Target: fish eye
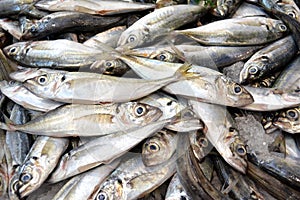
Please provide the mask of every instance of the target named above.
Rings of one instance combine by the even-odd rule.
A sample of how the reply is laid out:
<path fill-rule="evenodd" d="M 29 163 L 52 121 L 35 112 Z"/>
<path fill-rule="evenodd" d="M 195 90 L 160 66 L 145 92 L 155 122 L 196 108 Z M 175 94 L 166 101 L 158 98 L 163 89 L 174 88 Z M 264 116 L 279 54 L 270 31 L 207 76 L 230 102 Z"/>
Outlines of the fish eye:
<path fill-rule="evenodd" d="M 287 31 L 287 27 L 283 24 L 279 24 L 278 27 L 281 32 L 283 32 Z"/>
<path fill-rule="evenodd" d="M 201 147 L 207 147 L 208 146 L 208 142 L 206 138 L 202 137 L 198 139 L 198 142 Z"/>
<path fill-rule="evenodd" d="M 241 86 L 240 86 L 236 84 L 233 89 L 234 93 L 238 95 L 242 94 L 242 90 Z"/>
<path fill-rule="evenodd" d="M 33 33 L 37 32 L 37 27 L 34 25 L 32 25 L 29 30 L 32 34 Z"/>
<path fill-rule="evenodd" d="M 20 178 L 21 182 L 26 183 L 27 183 L 32 179 L 32 175 L 30 174 L 24 173 L 26 174 L 22 174 Z"/>
<path fill-rule="evenodd" d="M 101 192 L 97 195 L 97 200 L 107 200 L 108 198 L 106 194 L 107 193 Z"/>
<path fill-rule="evenodd" d="M 135 35 L 131 35 L 129 36 L 127 41 L 130 43 L 134 42 L 137 38 Z"/>
<path fill-rule="evenodd" d="M 145 106 L 141 105 L 139 105 L 135 107 L 134 112 L 137 117 L 139 117 L 143 115 L 146 111 L 146 110 Z"/>
<path fill-rule="evenodd" d="M 249 73 L 250 74 L 255 75 L 258 71 L 258 70 L 257 66 L 251 66 L 248 71 Z"/>
<path fill-rule="evenodd" d="M 150 152 L 156 152 L 160 150 L 160 148 L 158 144 L 153 142 L 152 142 L 147 146 Z"/>
<path fill-rule="evenodd" d="M 286 113 L 288 118 L 293 119 L 297 119 L 298 117 L 298 115 L 296 111 L 294 110 L 288 110 Z"/>
<path fill-rule="evenodd" d="M 16 55 L 17 53 L 18 48 L 17 47 L 13 47 L 9 49 L 8 54 L 9 55 Z"/>
<path fill-rule="evenodd" d="M 230 6 L 234 3 L 233 2 L 232 0 L 228 0 L 227 2 L 226 0 L 226 4 Z"/>
<path fill-rule="evenodd" d="M 294 11 L 289 11 L 291 12 L 286 13 L 293 18 L 296 18 L 296 15 Z"/>
<path fill-rule="evenodd" d="M 161 54 L 157 56 L 158 59 L 162 61 L 165 61 L 166 59 L 167 58 L 165 54 Z"/>
<path fill-rule="evenodd" d="M 236 149 L 237 154 L 241 156 L 245 156 L 247 152 L 244 146 L 238 145 Z"/>
<path fill-rule="evenodd" d="M 47 81 L 48 77 L 47 79 L 47 76 L 44 75 L 44 76 L 37 77 L 39 78 L 37 80 L 40 85 L 44 85 Z"/>
<path fill-rule="evenodd" d="M 106 61 L 105 64 L 106 67 L 110 67 L 114 64 L 110 61 Z"/>

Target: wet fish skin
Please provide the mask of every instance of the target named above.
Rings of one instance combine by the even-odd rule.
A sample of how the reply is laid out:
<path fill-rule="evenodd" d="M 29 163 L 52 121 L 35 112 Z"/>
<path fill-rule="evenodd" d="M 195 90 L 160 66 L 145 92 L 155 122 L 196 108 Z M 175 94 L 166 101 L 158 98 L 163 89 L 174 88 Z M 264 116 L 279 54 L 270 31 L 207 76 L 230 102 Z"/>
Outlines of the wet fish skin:
<path fill-rule="evenodd" d="M 195 28 L 175 31 L 177 33 L 186 35 L 190 37 L 200 43 L 206 45 L 216 45 L 237 46 L 258 45 L 267 43 L 276 40 L 280 38 L 287 33 L 288 29 L 282 21 L 269 18 L 261 17 L 247 17 L 245 18 L 240 18 L 226 19 L 213 22 L 206 25 Z"/>
<path fill-rule="evenodd" d="M 16 125 L 11 123 L 7 124 L 0 122 L 1 129 L 13 131 L 19 130 L 27 133 L 41 135 L 58 137 L 81 136 L 90 136 L 110 134 L 122 130 L 126 130 L 135 127 L 148 124 L 149 123 L 158 120 L 162 113 L 158 108 L 135 102 L 126 102 L 128 103 L 116 104 L 86 105 L 72 104 L 63 106 L 39 116 L 32 120 L 22 125 Z"/>
<path fill-rule="evenodd" d="M 176 151 L 178 135 L 171 131 L 164 129 L 159 131 L 154 135 L 146 140 L 143 144 L 142 151 L 142 159 L 145 166 L 153 166 L 158 165 L 162 163 L 166 160 L 170 159 L 170 158 L 175 152 Z"/>
<path fill-rule="evenodd" d="M 170 182 L 166 193 L 165 200 L 179 200 L 184 199 L 189 200 L 191 199 L 186 193 L 181 183 L 180 182 L 179 178 L 176 172 L 175 174 L 171 180 Z"/>
<path fill-rule="evenodd" d="M 124 25 L 127 21 L 126 16 L 109 16 L 105 17 L 92 15 L 83 13 L 68 11 L 63 12 L 57 12 L 50 14 L 35 22 L 24 32 L 21 38 L 23 40 L 39 39 L 52 34 L 64 32 L 80 31 L 84 30 L 85 31 L 91 31 L 95 30 L 102 31 L 113 27 L 114 26 Z"/>
<path fill-rule="evenodd" d="M 296 133 L 300 133 L 300 117 L 299 119 L 300 113 L 300 107 L 297 107 L 293 108 L 281 111 L 278 116 L 273 122 L 273 125 L 289 133 L 296 134 Z"/>
<path fill-rule="evenodd" d="M 27 196 L 38 188 L 44 182 L 51 172 L 55 167 L 59 159 L 61 154 L 65 151 L 70 141 L 66 138 L 55 138 L 44 136 L 39 136 L 36 140 L 26 158 L 24 162 L 17 172 L 19 179 L 19 183 L 18 192 L 21 198 Z"/>
<path fill-rule="evenodd" d="M 8 153 L 5 150 L 6 145 L 5 138 L 5 133 L 4 131 L 0 129 L 0 143 L 2 147 L 0 150 L 0 184 L 1 182 L 0 189 L 0 198 L 5 196 L 7 192 L 7 190 L 9 186 L 9 175 L 7 158 L 6 154 Z"/>
<path fill-rule="evenodd" d="M 137 199 L 138 197 L 142 197 L 145 193 L 149 193 L 158 187 L 175 173 L 175 164 L 176 156 L 174 155 L 168 160 L 161 164 L 156 166 L 147 167 L 143 164 L 142 159 L 140 154 L 134 154 L 136 155 L 131 155 L 131 157 L 123 162 L 121 164 L 108 178 L 102 185 L 98 194 L 95 199 L 104 198 L 113 200 L 120 199 Z"/>
<path fill-rule="evenodd" d="M 157 37 L 167 33 L 183 25 L 193 21 L 200 15 L 205 13 L 209 6 L 204 6 L 182 5 L 173 5 L 175 6 L 170 6 L 155 10 L 155 11 L 143 17 L 136 22 L 123 32 L 120 37 L 118 43 L 118 50 L 127 49 L 131 49 L 136 47 L 141 46 L 145 43 L 149 43 L 155 40 Z M 182 16 L 179 18 L 176 16 Z"/>
<path fill-rule="evenodd" d="M 130 149 L 139 143 L 144 139 L 150 136 L 159 130 L 163 128 L 166 124 L 170 122 L 170 119 L 166 120 L 162 120 L 151 123 L 147 125 L 127 130 L 124 130 L 89 141 L 82 145 L 78 147 L 73 149 L 69 152 L 63 155 L 58 164 L 56 170 L 52 174 L 48 181 L 52 183 L 57 182 L 70 177 L 88 170 L 101 164 L 105 163 L 105 164 L 109 163 L 118 157 L 126 153 Z"/>
<path fill-rule="evenodd" d="M 264 48 L 258 51 L 245 63 L 243 68 L 240 73 L 240 83 L 248 83 L 266 76 L 270 73 L 278 71 L 286 65 L 296 55 L 297 51 L 297 47 L 292 37 L 293 36 L 288 36 L 271 44 Z"/>
<path fill-rule="evenodd" d="M 254 16 L 260 16 L 269 17 L 267 13 L 261 8 L 257 6 L 246 2 L 242 2 L 242 3 L 233 15 L 232 18 L 238 18 Z"/>

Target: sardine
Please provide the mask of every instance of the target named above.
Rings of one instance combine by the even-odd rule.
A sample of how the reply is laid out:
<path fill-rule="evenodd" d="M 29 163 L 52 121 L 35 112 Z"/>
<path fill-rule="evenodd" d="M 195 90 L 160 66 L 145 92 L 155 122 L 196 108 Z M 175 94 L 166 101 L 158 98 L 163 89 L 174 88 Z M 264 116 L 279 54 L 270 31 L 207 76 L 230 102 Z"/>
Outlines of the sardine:
<path fill-rule="evenodd" d="M 267 43 L 278 39 L 287 33 L 288 29 L 284 23 L 279 20 L 269 18 L 261 17 L 248 17 L 244 18 L 239 18 L 227 19 L 216 21 L 196 28 L 174 31 L 177 33 L 186 35 L 197 41 L 202 44 L 209 45 L 239 46 L 252 45 L 258 45 Z"/>
<path fill-rule="evenodd" d="M 241 139 L 238 132 L 235 128 L 234 122 L 230 114 L 224 106 L 217 105 L 194 101 L 190 100 L 189 102 L 192 106 L 197 116 L 202 120 L 205 125 L 204 133 L 208 139 L 221 155 L 227 163 L 240 172 L 245 174 L 247 166 L 246 157 L 247 152 L 244 143 Z"/>
<path fill-rule="evenodd" d="M 189 133 L 190 141 L 190 145 L 192 149 L 195 156 L 199 161 L 200 162 L 211 152 L 214 147 L 202 131 L 195 131 Z"/>
<path fill-rule="evenodd" d="M 269 45 L 262 49 L 258 51 L 245 63 L 243 68 L 240 73 L 240 83 L 246 83 L 268 76 L 270 73 L 278 71 L 286 65 L 296 54 L 298 50 L 296 45 L 292 37 L 288 36 Z"/>
<path fill-rule="evenodd" d="M 233 15 L 232 18 L 240 18 L 247 17 L 260 16 L 269 17 L 267 13 L 261 8 L 257 6 L 246 2 L 242 2 L 242 3 Z"/>
<path fill-rule="evenodd" d="M 281 129 L 285 131 L 293 134 L 298 133 L 300 133 L 300 107 L 296 107 L 294 108 L 288 109 L 280 112 L 277 118 L 277 119 L 274 120 L 273 124 Z"/>
<path fill-rule="evenodd" d="M 66 149 L 68 145 L 69 141 L 67 138 L 54 138 L 45 136 L 41 136 L 36 139 L 27 156 L 24 162 L 17 172 L 19 178 L 18 187 L 18 192 L 21 198 L 27 196 L 38 188 L 47 178 L 51 172 L 55 167 L 61 155 Z"/>
<path fill-rule="evenodd" d="M 157 131 L 163 128 L 165 124 L 169 123 L 169 120 L 162 120 L 140 127 L 136 127 L 132 129 L 127 131 L 123 130 L 116 133 L 104 136 L 87 142 L 79 147 L 72 150 L 64 155 L 59 162 L 56 169 L 52 174 L 48 181 L 54 183 L 75 175 L 88 170 L 101 164 L 105 163 L 105 164 L 109 163 L 118 157 L 124 154 L 131 148 L 139 143 L 144 139 L 148 137 Z"/>
<path fill-rule="evenodd" d="M 145 166 L 151 166 L 158 165 L 169 159 L 175 153 L 177 146 L 178 135 L 175 133 L 171 131 L 164 129 L 159 131 L 154 135 L 146 140 L 143 144 L 142 151 L 142 159 Z"/>
<path fill-rule="evenodd" d="M 58 0 L 41 0 L 36 3 L 35 6 L 40 9 L 44 10 L 53 11 L 73 11 L 91 14 L 98 15 L 114 15 L 124 13 L 140 11 L 151 9 L 155 8 L 155 4 L 144 4 L 136 2 L 117 1 L 111 0 L 100 0 L 102 1 L 94 0 L 66 0 L 62 1 Z"/>
<path fill-rule="evenodd" d="M 17 130 L 32 134 L 58 137 L 81 136 L 96 136 L 110 134 L 119 131 L 124 131 L 128 129 L 145 125 L 154 121 L 158 120 L 162 113 L 158 108 L 150 106 L 149 105 L 135 102 L 126 102 L 128 103 L 116 104 L 84 105 L 76 104 L 71 104 L 57 108 L 37 117 L 26 123 L 21 125 L 17 125 L 10 122 L 6 124 L 2 122 L 0 124 L 0 128 L 11 131 L 15 131 Z"/>
<path fill-rule="evenodd" d="M 153 12 L 143 17 L 137 21 L 122 33 L 119 39 L 118 44 L 118 50 L 127 49 L 131 49 L 149 43 L 153 42 L 158 37 L 168 33 L 173 30 L 183 25 L 193 21 L 200 16 L 204 14 L 208 10 L 209 6 L 180 5 L 173 5 L 175 6 L 170 6 L 159 9 L 157 9 Z"/>
<path fill-rule="evenodd" d="M 150 167 L 147 167 L 143 164 L 142 159 L 140 154 L 136 154 L 123 161 L 120 165 L 107 179 L 102 185 L 95 199 L 108 199 L 115 200 L 136 199 L 143 196 L 146 192 L 148 193 L 152 191 L 158 187 L 168 179 L 175 173 L 176 169 L 175 161 L 177 157 L 174 155 L 168 160 L 163 163 L 162 164 Z"/>

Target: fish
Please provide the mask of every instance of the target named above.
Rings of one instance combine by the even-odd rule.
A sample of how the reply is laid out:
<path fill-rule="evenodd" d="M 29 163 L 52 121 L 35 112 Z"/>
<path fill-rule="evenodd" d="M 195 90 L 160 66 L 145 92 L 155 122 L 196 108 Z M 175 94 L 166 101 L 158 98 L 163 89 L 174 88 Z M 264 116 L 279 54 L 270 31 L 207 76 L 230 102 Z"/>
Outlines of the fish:
<path fill-rule="evenodd" d="M 233 14 L 236 9 L 238 9 L 239 5 L 243 2 L 239 0 L 230 1 L 232 0 L 217 0 L 216 3 L 216 8 L 214 8 L 213 13 L 217 16 L 225 17 L 226 16 Z"/>
<path fill-rule="evenodd" d="M 177 173 L 175 173 L 175 174 L 172 178 L 169 184 L 166 194 L 165 200 L 180 200 L 184 199 L 187 200 L 191 200 L 191 199 L 186 193 L 178 177 Z"/>
<path fill-rule="evenodd" d="M 194 155 L 199 161 L 200 162 L 211 152 L 214 147 L 205 135 L 202 130 L 200 131 L 194 131 L 189 133 L 190 143 L 190 145 L 193 151 Z"/>
<path fill-rule="evenodd" d="M 20 25 L 18 21 L 16 21 L 6 18 L 2 19 L 0 19 L 0 27 L 11 34 L 15 38 L 19 40 L 20 40 L 22 36 L 22 32 L 20 28 Z"/>
<path fill-rule="evenodd" d="M 64 11 L 60 12 L 55 12 L 45 16 L 37 21 L 32 21 L 32 25 L 27 28 L 23 33 L 21 37 L 22 40 L 40 39 L 49 35 L 54 34 L 59 32 L 82 31 L 82 30 L 87 31 L 94 31 L 92 30 L 102 31 L 106 30 L 115 26 L 125 25 L 127 21 L 126 16 L 106 16 L 106 17 L 90 15 L 90 14 L 68 11 Z"/>
<path fill-rule="evenodd" d="M 0 151 L 0 187 L 0 198 L 4 197 L 7 193 L 7 190 L 9 186 L 9 172 L 6 154 L 7 154 L 5 150 L 6 145 L 5 138 L 5 133 L 4 131 L 0 129 L 0 143 L 2 147 Z"/>
<path fill-rule="evenodd" d="M 217 21 L 195 28 L 180 30 L 175 31 L 175 33 L 187 35 L 189 37 L 195 40 L 201 44 L 208 45 L 238 46 L 256 45 L 260 45 L 268 43 L 276 40 L 280 38 L 286 34 L 288 30 L 287 26 L 282 22 L 282 21 L 264 17 L 247 17 L 245 18 L 238 18 L 226 19 Z"/>
<path fill-rule="evenodd" d="M 175 29 L 183 25 L 191 22 L 196 20 L 200 16 L 204 14 L 209 8 L 209 6 L 181 5 L 174 5 L 172 6 L 164 7 L 156 10 L 138 20 L 124 31 L 119 38 L 117 50 L 121 51 L 145 45 L 152 42 L 161 35 L 166 34 Z M 182 16 L 179 19 L 178 16 Z"/>
<path fill-rule="evenodd" d="M 158 108 L 150 106 L 149 105 L 136 102 L 126 102 L 128 103 L 116 104 L 109 104 L 89 105 L 73 104 L 62 106 L 38 116 L 25 124 L 19 125 L 14 124 L 11 122 L 6 123 L 0 122 L 0 128 L 11 131 L 15 131 L 17 130 L 32 134 L 57 137 L 82 136 L 94 136 L 105 135 L 120 131 L 124 131 L 128 129 L 145 125 L 154 121 L 158 120 L 162 113 Z"/>
<path fill-rule="evenodd" d="M 119 199 L 136 199 L 145 195 L 145 193 L 148 193 L 154 190 L 158 187 L 168 179 L 175 173 L 176 169 L 175 161 L 177 157 L 174 154 L 170 159 L 159 165 L 148 167 L 144 166 L 142 159 L 141 154 L 133 154 L 128 158 L 121 163 L 104 182 L 101 186 L 99 191 L 97 195 L 94 199 L 112 199 L 110 200 Z"/>
<path fill-rule="evenodd" d="M 278 71 L 286 65 L 296 54 L 298 50 L 296 45 L 292 37 L 293 36 L 288 36 L 273 43 L 258 51 L 245 63 L 243 68 L 240 73 L 240 83 L 252 82 L 256 80 L 260 79 L 269 75 L 270 73 Z"/>
<path fill-rule="evenodd" d="M 66 103 L 91 104 L 96 104 L 100 102 L 125 102 L 138 99 L 148 95 L 167 85 L 189 77 L 192 78 L 194 74 L 187 72 L 191 66 L 183 64 L 172 76 L 166 78 L 153 80 L 147 80 L 134 78 L 114 77 L 107 75 L 96 74 L 88 72 L 67 72 L 59 73 L 55 71 L 48 73 L 27 80 L 22 84 L 32 92 L 40 97 Z"/>
<path fill-rule="evenodd" d="M 95 0 L 66 0 L 62 1 L 56 0 L 41 0 L 34 5 L 39 9 L 50 11 L 73 11 L 91 14 L 96 15 L 114 15 L 124 13 L 141 11 L 145 10 L 154 9 L 156 4 L 145 3 L 120 1 L 106 0 L 99 1 Z"/>
<path fill-rule="evenodd" d="M 242 2 L 240 6 L 238 8 L 234 13 L 232 16 L 232 18 L 241 18 L 245 17 L 260 16 L 269 17 L 267 13 L 261 8 L 260 7 L 246 2 Z"/>
<path fill-rule="evenodd" d="M 67 148 L 69 141 L 67 138 L 54 138 L 46 136 L 39 136 L 35 141 L 29 152 L 26 157 L 23 163 L 17 171 L 19 183 L 18 181 L 18 193 L 21 198 L 27 196 L 38 188 L 47 178 L 51 172 L 55 167 L 61 155 Z"/>
<path fill-rule="evenodd" d="M 130 149 L 139 143 L 144 139 L 150 136 L 164 127 L 170 120 L 162 120 L 160 121 L 154 122 L 144 126 L 135 127 L 135 128 L 127 130 L 122 130 L 116 133 L 97 138 L 93 140 L 89 141 L 78 147 L 73 149 L 62 156 L 62 157 L 57 165 L 57 167 L 49 178 L 48 182 L 54 183 L 78 174 L 88 170 L 101 164 L 107 164 L 109 163 L 118 157 L 126 153 Z"/>
<path fill-rule="evenodd" d="M 299 106 L 294 108 L 284 110 L 279 113 L 278 117 L 273 121 L 273 125 L 274 125 L 282 130 L 293 134 L 300 133 L 300 117 L 299 119 L 300 112 L 300 108 Z"/>
<path fill-rule="evenodd" d="M 300 153 L 297 143 L 296 138 L 295 138 L 291 135 L 290 134 L 286 134 L 285 136 L 284 134 L 285 151 L 286 158 L 287 157 L 299 159 L 300 157 Z"/>
<path fill-rule="evenodd" d="M 191 65 L 191 69 L 187 71 L 194 74 L 194 78 L 179 81 L 170 84 L 162 88 L 165 91 L 171 94 L 176 95 L 190 99 L 197 99 L 205 102 L 236 107 L 237 106 L 246 105 L 252 103 L 253 101 L 252 97 L 240 84 L 236 83 L 221 73 L 215 70 L 210 69 L 205 67 L 195 65 Z M 154 79 L 168 77 L 182 66 L 182 64 L 176 63 L 169 63 L 151 59 L 125 56 L 124 55 L 119 57 L 125 62 L 141 77 L 145 79 L 153 80 Z"/>
<path fill-rule="evenodd" d="M 145 166 L 153 166 L 158 165 L 169 159 L 175 153 L 177 146 L 178 135 L 175 133 L 171 131 L 164 129 L 162 129 L 149 138 L 143 143 L 142 152 L 142 159 Z"/>
<path fill-rule="evenodd" d="M 16 103 L 24 107 L 24 108 L 33 110 L 37 111 L 46 112 L 54 109 L 59 107 L 59 106 L 63 105 L 63 103 L 55 101 L 53 101 L 49 99 L 41 98 L 35 95 L 22 85 L 22 83 L 15 81 L 5 82 L 7 81 L 4 81 L 0 82 L 0 89 L 3 94 L 10 99 Z"/>
<path fill-rule="evenodd" d="M 116 160 L 109 164 L 103 165 L 100 166 L 83 173 L 70 179 L 56 194 L 53 198 L 53 200 L 65 200 L 70 199 L 75 200 L 90 199 L 94 199 L 94 196 L 99 188 L 101 184 L 112 171 L 118 166 L 119 166 L 121 159 L 116 159 Z"/>
<path fill-rule="evenodd" d="M 96 61 L 101 59 L 101 55 L 103 52 L 76 42 L 64 39 L 58 39 L 49 41 L 46 40 L 42 41 L 38 41 L 18 42 L 8 46 L 3 49 L 4 53 L 11 59 L 19 63 L 23 66 L 36 67 L 46 67 L 56 69 L 66 68 L 71 69 L 77 69 L 80 67 L 88 67 Z"/>
<path fill-rule="evenodd" d="M 205 124 L 204 133 L 207 138 L 212 144 L 220 154 L 226 162 L 238 171 L 244 174 L 246 173 L 247 163 L 246 159 L 247 152 L 244 141 L 243 142 L 235 126 L 234 121 L 225 107 L 220 105 L 209 104 L 192 100 L 189 100 L 189 102 L 196 114 L 203 122 Z"/>
<path fill-rule="evenodd" d="M 11 153 L 12 157 L 13 166 L 20 166 L 24 161 L 26 156 L 30 149 L 31 145 L 31 139 L 29 135 L 25 133 L 21 132 L 14 132 L 14 133 L 7 131 L 6 136 L 6 143 Z M 16 124 L 22 124 L 26 123 L 29 119 L 28 115 L 25 110 L 24 108 L 17 104 L 15 104 L 12 109 L 10 116 L 10 119 Z"/>
<path fill-rule="evenodd" d="M 274 88 L 259 88 L 248 86 L 244 86 L 244 87 L 252 96 L 254 100 L 253 103 L 243 106 L 239 107 L 239 108 L 247 110 L 260 111 L 272 111 L 281 109 L 294 107 L 298 105 L 300 100 L 299 96 L 299 92 L 296 91 L 298 90 L 287 91 L 281 90 Z"/>

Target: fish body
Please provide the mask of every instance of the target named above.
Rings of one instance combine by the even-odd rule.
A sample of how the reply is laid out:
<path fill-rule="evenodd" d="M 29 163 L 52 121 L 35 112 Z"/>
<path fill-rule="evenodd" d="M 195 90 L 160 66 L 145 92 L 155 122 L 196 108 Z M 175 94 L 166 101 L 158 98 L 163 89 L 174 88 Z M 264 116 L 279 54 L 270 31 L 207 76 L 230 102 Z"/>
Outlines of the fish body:
<path fill-rule="evenodd" d="M 215 45 L 234 46 L 257 45 L 264 44 L 275 40 L 280 38 L 287 32 L 288 28 L 279 20 L 269 18 L 261 17 L 248 17 L 244 18 L 240 18 L 226 19 L 217 21 L 195 28 L 176 31 L 177 33 L 186 35 L 197 41 L 202 44 L 207 45 Z"/>
<path fill-rule="evenodd" d="M 175 174 L 171 180 L 168 187 L 166 194 L 165 200 L 179 200 L 184 199 L 189 200 L 191 199 L 186 193 L 179 179 L 177 174 Z"/>
<path fill-rule="evenodd" d="M 63 106 L 39 116 L 24 124 L 20 125 L 9 123 L 8 124 L 0 123 L 1 128 L 13 131 L 19 130 L 27 133 L 41 135 L 57 137 L 82 136 L 91 136 L 111 134 L 118 131 L 125 130 L 147 124 L 150 122 L 158 120 L 162 113 L 158 108 L 135 102 L 129 102 L 121 104 L 111 104 L 89 105 L 72 104 Z"/>
<path fill-rule="evenodd" d="M 137 21 L 132 25 L 125 30 L 121 35 L 118 42 L 118 49 L 131 49 L 153 41 L 159 36 L 166 34 L 171 31 L 183 25 L 193 21 L 200 15 L 205 13 L 209 6 L 181 5 L 173 5 L 175 6 L 170 6 L 155 10 L 155 11 L 143 17 Z"/>

